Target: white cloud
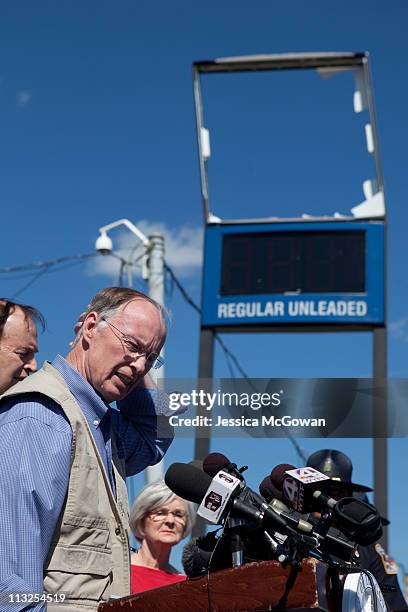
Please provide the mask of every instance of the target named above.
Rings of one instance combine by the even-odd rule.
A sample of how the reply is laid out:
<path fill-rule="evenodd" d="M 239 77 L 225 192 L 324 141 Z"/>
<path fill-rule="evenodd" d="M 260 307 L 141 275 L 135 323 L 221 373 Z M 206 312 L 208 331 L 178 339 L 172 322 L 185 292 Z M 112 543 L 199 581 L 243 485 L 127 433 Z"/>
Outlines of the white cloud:
<path fill-rule="evenodd" d="M 17 92 L 16 97 L 16 103 L 18 108 L 23 108 L 28 105 L 31 101 L 32 97 L 32 91 L 30 90 L 21 90 Z"/>
<path fill-rule="evenodd" d="M 187 277 L 195 274 L 202 264 L 202 255 L 203 233 L 201 228 L 184 225 L 176 228 L 170 228 L 164 223 L 152 223 L 148 221 L 141 221 L 136 223 L 137 227 L 148 236 L 157 232 L 163 234 L 165 242 L 165 259 L 167 263 L 179 277 Z M 122 231 L 114 231 L 109 234 L 113 242 L 114 253 L 126 260 L 132 259 L 133 261 L 143 254 L 143 248 L 141 242 L 127 230 Z M 100 256 L 90 261 L 88 268 L 88 273 L 109 277 L 117 282 L 120 269 L 120 261 L 110 256 Z M 135 279 L 141 274 L 135 267 L 133 271 Z M 136 265 L 141 266 L 141 259 Z"/>
<path fill-rule="evenodd" d="M 391 334 L 395 339 L 408 344 L 408 318 L 402 318 L 402 319 L 389 323 L 389 329 Z"/>

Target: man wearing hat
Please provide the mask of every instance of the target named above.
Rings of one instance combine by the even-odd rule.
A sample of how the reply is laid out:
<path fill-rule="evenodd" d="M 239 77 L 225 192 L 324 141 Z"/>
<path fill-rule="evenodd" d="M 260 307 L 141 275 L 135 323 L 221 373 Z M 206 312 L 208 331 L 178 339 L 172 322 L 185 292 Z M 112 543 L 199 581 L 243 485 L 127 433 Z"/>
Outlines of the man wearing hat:
<path fill-rule="evenodd" d="M 332 449 L 324 449 L 311 454 L 307 461 L 307 466 L 312 467 L 330 477 L 331 481 L 328 493 L 335 499 L 353 496 L 368 502 L 366 493 L 373 490 L 369 487 L 352 482 L 352 474 L 353 466 L 349 457 L 342 452 Z M 358 546 L 361 567 L 370 571 L 376 579 L 383 593 L 384 598 L 391 611 L 408 611 L 408 606 L 399 586 L 397 575 L 397 564 L 389 557 L 379 542 L 368 546 Z M 383 526 L 389 524 L 388 519 L 382 517 Z"/>

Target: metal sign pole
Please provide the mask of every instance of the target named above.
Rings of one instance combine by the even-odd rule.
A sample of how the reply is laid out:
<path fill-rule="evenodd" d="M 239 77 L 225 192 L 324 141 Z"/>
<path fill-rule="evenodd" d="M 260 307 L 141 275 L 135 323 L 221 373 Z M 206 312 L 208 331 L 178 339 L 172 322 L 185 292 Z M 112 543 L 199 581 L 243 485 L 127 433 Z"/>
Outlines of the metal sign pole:
<path fill-rule="evenodd" d="M 201 328 L 200 335 L 199 360 L 198 376 L 200 380 L 206 379 L 210 382 L 213 376 L 214 346 L 214 338 L 215 334 L 213 329 L 205 329 Z M 210 438 L 208 432 L 208 428 L 203 428 L 197 427 L 195 433 L 195 451 L 194 456 L 196 460 L 203 460 L 209 452 L 210 448 Z M 205 408 L 202 406 L 202 414 L 205 415 Z"/>
<path fill-rule="evenodd" d="M 379 397 L 377 393 L 374 399 L 374 428 L 373 451 L 374 485 L 374 504 L 383 517 L 388 517 L 388 454 L 387 450 L 388 444 L 388 439 L 384 435 L 387 431 L 387 395 L 385 398 Z M 387 362 L 387 346 L 386 327 L 381 328 L 377 328 L 373 330 L 373 387 L 379 389 L 384 389 L 386 394 Z M 381 541 L 386 551 L 388 548 L 388 534 L 387 527 L 384 527 Z"/>
<path fill-rule="evenodd" d="M 200 381 L 205 380 L 205 382 L 200 382 L 200 386 L 205 389 L 208 380 L 208 386 L 212 385 L 212 381 L 214 365 L 214 345 L 215 333 L 213 329 L 201 328 L 200 333 L 199 360 L 198 377 Z M 211 429 L 207 428 L 196 427 L 195 434 L 195 445 L 194 456 L 195 460 L 203 460 L 209 454 L 210 448 L 210 435 Z M 196 522 L 193 529 L 192 537 L 198 537 L 204 535 L 206 528 L 206 523 L 201 517 L 197 516 Z M 200 406 L 197 411 L 197 415 L 201 415 L 205 416 L 206 411 L 204 406 Z M 212 388 L 206 389 L 211 392 Z"/>

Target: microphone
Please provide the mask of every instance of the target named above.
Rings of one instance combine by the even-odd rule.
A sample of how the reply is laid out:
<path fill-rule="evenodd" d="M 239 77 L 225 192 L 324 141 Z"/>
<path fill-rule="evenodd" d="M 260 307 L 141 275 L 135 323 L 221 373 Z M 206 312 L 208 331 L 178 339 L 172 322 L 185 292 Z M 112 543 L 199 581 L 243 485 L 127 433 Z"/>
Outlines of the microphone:
<path fill-rule="evenodd" d="M 276 498 L 279 499 L 281 498 L 279 496 L 275 496 L 274 493 L 270 479 L 270 476 L 266 476 L 262 481 L 259 486 L 259 491 L 261 495 L 265 500 L 268 504 L 272 499 Z"/>
<path fill-rule="evenodd" d="M 338 529 L 333 527 L 329 527 L 328 531 L 325 531 L 324 535 L 319 532 L 319 527 L 320 519 L 314 514 L 310 513 L 310 514 L 305 515 L 305 519 L 313 525 L 313 528 L 318 535 L 322 549 L 329 554 L 348 562 L 352 559 L 355 560 L 356 548 L 356 542 L 345 539 L 345 535 Z"/>
<path fill-rule="evenodd" d="M 221 453 L 214 452 L 207 455 L 203 462 L 203 469 L 209 476 L 214 477 L 221 469 L 233 475 L 240 480 L 245 481 L 241 473 L 246 470 L 248 466 L 244 466 L 238 470 L 237 464 L 231 462 L 226 456 Z"/>
<path fill-rule="evenodd" d="M 206 491 L 213 480 L 204 472 L 191 464 L 177 463 L 177 462 L 170 465 L 165 475 L 165 481 L 167 485 L 175 494 L 184 499 L 200 504 Z"/>
<path fill-rule="evenodd" d="M 248 466 L 244 466 L 238 469 L 236 464 L 231 462 L 230 459 L 221 453 L 215 452 L 207 455 L 203 462 L 203 470 L 213 478 L 222 470 L 225 471 L 241 481 L 241 488 L 245 488 L 253 503 L 260 506 L 265 503 L 265 499 L 257 494 L 248 487 L 246 487 L 246 483 L 244 478 L 241 473 L 246 470 Z"/>
<path fill-rule="evenodd" d="M 322 506 L 327 508 L 332 512 L 337 525 L 346 536 L 361 545 L 365 546 L 375 542 L 382 536 L 382 523 L 380 514 L 374 506 L 353 497 L 345 497 L 337 501 L 318 490 L 313 493 L 314 499 Z"/>
<path fill-rule="evenodd" d="M 327 476 L 319 472 L 313 468 L 297 468 L 290 464 L 279 464 L 273 468 L 269 477 L 269 482 L 267 477 L 263 480 L 260 486 L 265 497 L 274 497 L 289 504 L 292 508 L 301 513 L 307 512 L 313 504 L 313 493 L 318 488 L 322 489 L 322 481 L 331 480 Z"/>
<path fill-rule="evenodd" d="M 273 469 L 270 475 L 264 478 L 259 487 L 259 491 L 268 503 L 274 498 L 283 501 L 283 490 L 282 492 L 283 481 L 286 476 L 286 471 L 293 469 L 295 469 L 295 466 L 288 464 L 279 464 Z"/>
<path fill-rule="evenodd" d="M 326 543 L 324 537 L 308 531 L 310 527 L 306 526 L 307 532 L 302 535 L 293 528 L 295 524 L 292 517 L 291 524 L 287 524 L 291 520 L 283 516 L 283 507 L 276 507 L 281 515 L 264 503 L 260 507 L 253 502 L 254 497 L 261 499 L 250 488 L 237 485 L 234 490 L 225 492 L 214 496 L 214 488 L 217 483 L 217 477 L 227 475 L 221 471 L 213 480 L 202 471 L 191 465 L 180 463 L 173 463 L 168 469 L 165 476 L 165 481 L 168 487 L 178 496 L 201 505 L 198 514 L 208 501 L 208 506 L 217 505 L 216 511 L 212 511 L 212 522 L 220 523 L 229 512 L 233 515 L 242 516 L 254 522 L 267 532 L 271 529 L 283 534 L 294 535 L 313 548 L 323 544 L 328 553 L 333 553 L 343 559 L 348 560 L 354 548 L 353 543 L 346 543 L 335 538 L 329 538 Z M 333 551 L 334 544 L 339 549 L 339 553 Z M 220 507 L 222 512 L 217 513 Z M 294 514 L 295 521 L 298 515 Z M 234 478 L 230 475 L 229 480 Z"/>
<path fill-rule="evenodd" d="M 294 511 L 289 509 L 284 503 L 277 499 L 272 499 L 269 505 L 279 516 L 283 517 L 286 522 L 294 529 L 303 533 L 312 534 L 314 527 L 311 523 L 303 519 L 301 515 Z"/>
<path fill-rule="evenodd" d="M 320 547 L 325 552 L 346 561 L 350 561 L 355 552 L 356 542 L 344 539 L 344 535 L 336 529 L 330 527 L 321 533 L 318 528 L 319 521 L 311 514 L 303 517 L 297 512 L 289 508 L 279 499 L 271 497 L 272 493 L 276 491 L 282 496 L 282 486 L 286 470 L 295 469 L 291 464 L 280 464 L 273 469 L 271 475 L 265 478 L 260 485 L 260 492 L 267 500 L 272 508 L 279 514 L 294 528 L 298 531 L 318 537 Z M 276 485 L 281 486 L 279 490 Z"/>
<path fill-rule="evenodd" d="M 321 490 L 331 479 L 325 475 L 310 467 L 285 470 L 285 464 L 281 464 L 272 470 L 271 481 L 274 487 L 282 491 L 283 500 L 288 502 L 291 507 L 301 513 L 310 512 L 324 508 L 332 512 L 335 522 L 346 537 L 361 545 L 366 545 L 377 541 L 382 533 L 381 518 L 375 507 L 354 498 L 344 498 L 338 501 L 328 496 Z"/>
<path fill-rule="evenodd" d="M 197 577 L 203 575 L 208 571 L 211 560 L 211 571 L 217 571 L 230 567 L 230 553 L 226 542 L 227 538 L 217 538 L 215 532 L 209 532 L 204 536 L 192 539 L 184 546 L 182 554 L 182 563 L 185 574 L 190 578 Z"/>
<path fill-rule="evenodd" d="M 232 476 L 221 471 L 212 479 L 205 473 L 190 465 L 181 463 L 173 463 L 168 469 L 165 476 L 165 481 L 168 487 L 178 496 L 199 504 L 198 514 L 213 523 L 219 524 L 229 512 L 235 515 L 241 516 L 266 528 L 284 529 L 284 533 L 296 533 L 291 527 L 265 503 L 263 499 L 248 487 L 240 487 L 240 481 Z"/>
<path fill-rule="evenodd" d="M 181 559 L 184 572 L 189 578 L 195 577 L 204 574 L 207 570 L 211 555 L 211 552 L 201 548 L 198 544 L 198 537 L 189 541 L 183 548 L 182 555 L 182 559 Z"/>
<path fill-rule="evenodd" d="M 242 473 L 248 466 L 243 466 L 239 471 L 236 463 L 232 463 L 229 458 L 221 453 L 214 452 L 207 455 L 203 462 L 203 470 L 214 479 L 220 471 L 224 471 L 238 479 L 242 483 L 242 487 L 246 485 Z M 228 529 L 231 529 L 231 539 L 232 567 L 238 567 L 244 563 L 244 544 L 238 528 L 245 522 L 242 518 L 234 517 L 228 517 L 227 522 Z M 252 500 L 258 501 L 261 505 L 264 500 Z"/>
<path fill-rule="evenodd" d="M 247 490 L 250 491 L 251 501 L 262 506 L 265 500 L 269 503 L 269 507 L 279 516 L 284 519 L 287 525 L 295 530 L 303 533 L 310 534 L 313 530 L 313 526 L 302 518 L 299 514 L 290 509 L 278 500 L 282 500 L 282 484 L 288 470 L 296 470 L 295 466 L 288 464 L 280 464 L 272 470 L 271 475 L 263 480 L 259 487 L 261 498 L 247 487 Z M 238 477 L 245 483 L 241 473 L 242 469 L 238 471 L 236 464 L 231 462 L 229 458 L 220 453 L 215 452 L 208 454 L 203 463 L 203 468 L 206 473 L 214 477 L 220 470 L 224 470 Z"/>
<path fill-rule="evenodd" d="M 313 525 L 302 518 L 300 514 L 288 508 L 282 501 L 282 489 L 281 484 L 285 475 L 285 471 L 294 467 L 289 464 L 280 464 L 273 469 L 271 475 L 264 478 L 259 486 L 260 493 L 269 504 L 272 509 L 286 520 L 290 526 L 297 530 L 308 534 L 313 531 Z M 280 483 L 280 488 L 276 487 L 276 483 Z"/>
<path fill-rule="evenodd" d="M 184 572 L 189 578 L 192 578 L 204 575 L 209 571 L 217 571 L 231 567 L 231 552 L 233 532 L 232 531 L 225 531 L 220 538 L 216 532 L 208 532 L 205 536 L 192 539 L 184 546 L 182 554 L 182 561 Z M 270 536 L 260 528 L 249 525 L 241 526 L 240 530 L 244 544 L 245 555 L 252 560 L 265 560 L 276 559 L 276 548 L 280 551 L 278 542 L 275 548 L 271 548 L 271 544 L 269 540 Z"/>
<path fill-rule="evenodd" d="M 277 466 L 278 470 L 274 469 L 271 474 L 271 480 L 279 490 L 282 490 L 283 501 L 288 502 L 291 507 L 300 513 L 304 513 L 316 509 L 316 502 L 313 495 L 316 490 L 321 490 L 325 483 L 331 479 L 328 476 L 310 467 L 298 468 L 292 468 L 288 470 L 283 470 L 283 466 Z"/>

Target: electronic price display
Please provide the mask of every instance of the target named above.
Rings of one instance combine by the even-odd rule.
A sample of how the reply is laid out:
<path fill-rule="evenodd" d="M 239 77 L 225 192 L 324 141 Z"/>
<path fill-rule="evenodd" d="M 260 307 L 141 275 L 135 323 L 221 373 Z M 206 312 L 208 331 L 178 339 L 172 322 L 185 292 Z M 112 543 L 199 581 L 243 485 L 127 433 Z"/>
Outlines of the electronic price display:
<path fill-rule="evenodd" d="M 329 222 L 258 223 L 210 225 L 206 226 L 202 321 L 203 326 L 218 326 L 262 324 L 323 324 L 382 325 L 384 321 L 384 224 L 378 221 L 362 222 Z"/>

